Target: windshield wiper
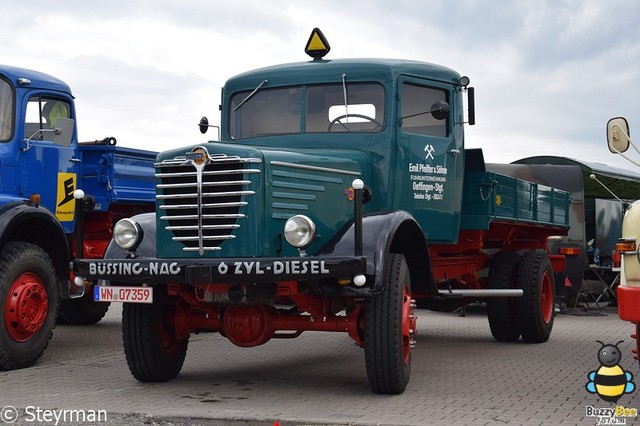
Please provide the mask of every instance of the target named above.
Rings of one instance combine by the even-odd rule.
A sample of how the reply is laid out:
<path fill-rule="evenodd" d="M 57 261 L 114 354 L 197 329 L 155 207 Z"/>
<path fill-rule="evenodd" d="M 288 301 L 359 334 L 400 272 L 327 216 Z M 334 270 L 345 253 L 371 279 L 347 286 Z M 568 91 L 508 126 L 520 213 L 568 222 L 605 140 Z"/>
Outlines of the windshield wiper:
<path fill-rule="evenodd" d="M 345 114 L 347 123 L 349 122 L 349 118 L 348 107 L 347 99 L 346 74 L 343 73 L 341 77 L 342 77 L 343 94 L 344 98 Z"/>
<path fill-rule="evenodd" d="M 240 108 L 243 105 L 258 92 L 261 87 L 269 81 L 265 79 L 248 95 L 233 109 L 234 112 Z"/>

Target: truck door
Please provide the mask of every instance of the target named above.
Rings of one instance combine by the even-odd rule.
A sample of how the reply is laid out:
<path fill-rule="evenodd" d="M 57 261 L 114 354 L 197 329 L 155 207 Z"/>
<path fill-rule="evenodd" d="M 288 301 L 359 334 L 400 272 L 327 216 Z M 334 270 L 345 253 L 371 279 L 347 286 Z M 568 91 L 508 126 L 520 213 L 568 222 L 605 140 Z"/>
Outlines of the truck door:
<path fill-rule="evenodd" d="M 461 98 L 453 89 L 451 85 L 415 78 L 406 77 L 399 79 L 399 114 L 397 172 L 396 176 L 395 207 L 410 212 L 419 222 L 429 241 L 443 243 L 453 242 L 457 241 L 460 218 L 462 179 L 460 172 L 464 170 L 462 155 L 462 131 L 454 131 L 455 106 Z M 442 106 L 445 101 L 451 108 L 450 113 L 444 118 L 432 113 L 435 104 Z M 455 127 L 462 128 L 459 122 Z"/>
<path fill-rule="evenodd" d="M 78 170 L 78 160 L 76 156 L 77 141 L 75 135 L 69 147 L 54 144 L 52 131 L 56 126 L 57 118 L 73 118 L 72 102 L 68 99 L 41 95 L 32 95 L 24 107 L 24 139 L 32 139 L 27 143 L 23 144 L 20 154 L 19 162 L 20 168 L 20 195 L 26 198 L 35 193 L 40 194 L 41 204 L 54 213 L 63 226 L 66 232 L 72 232 L 74 219 L 74 204 L 73 193 L 77 186 Z"/>

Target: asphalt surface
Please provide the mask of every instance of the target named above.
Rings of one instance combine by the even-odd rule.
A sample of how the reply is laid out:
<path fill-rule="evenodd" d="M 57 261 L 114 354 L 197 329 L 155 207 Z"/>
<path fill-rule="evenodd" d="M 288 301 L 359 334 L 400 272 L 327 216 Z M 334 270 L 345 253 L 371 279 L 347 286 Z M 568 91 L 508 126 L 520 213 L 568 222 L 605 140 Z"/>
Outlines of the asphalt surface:
<path fill-rule="evenodd" d="M 585 312 L 580 310 L 557 314 L 551 339 L 545 344 L 497 343 L 491 336 L 483 306 L 468 308 L 465 315 L 418 310 L 417 346 L 413 353 L 412 378 L 403 395 L 383 396 L 371 393 L 367 382 L 363 353 L 346 334 L 309 332 L 296 339 L 274 340 L 256 348 L 238 348 L 216 333 L 205 333 L 192 337 L 182 374 L 168 383 L 142 384 L 134 380 L 128 371 L 122 348 L 120 329 L 120 305 L 112 305 L 107 317 L 94 327 L 57 326 L 49 347 L 36 366 L 22 370 L 0 373 L 0 422 L 16 420 L 13 424 L 26 425 L 124 424 L 131 425 L 320 425 L 575 425 L 593 425 L 610 420 L 634 425 L 636 417 L 587 417 L 587 411 L 594 408 L 640 408 L 638 362 L 633 360 L 633 326 L 618 319 L 615 308 Z M 621 396 L 616 405 L 586 390 L 589 372 L 599 369 L 598 352 L 601 346 L 596 340 L 614 344 L 622 340 L 620 366 L 634 375 L 635 391 Z M 96 417 L 104 409 L 105 417 Z"/>

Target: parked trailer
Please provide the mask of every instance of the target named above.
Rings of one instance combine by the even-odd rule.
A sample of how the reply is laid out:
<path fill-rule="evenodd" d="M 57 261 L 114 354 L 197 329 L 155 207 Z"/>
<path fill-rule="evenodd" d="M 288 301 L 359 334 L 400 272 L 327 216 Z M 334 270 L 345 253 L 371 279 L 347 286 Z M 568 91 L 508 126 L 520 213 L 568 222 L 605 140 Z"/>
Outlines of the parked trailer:
<path fill-rule="evenodd" d="M 305 49 L 315 60 L 260 69 L 229 78 L 222 91 L 221 142 L 209 142 L 159 153 L 156 165 L 157 212 L 119 221 L 104 260 L 75 259 L 73 271 L 87 281 L 105 280 L 110 286 L 96 286 L 96 300 L 126 302 L 123 311 L 123 342 L 128 365 L 134 377 L 143 382 L 166 381 L 180 374 L 190 335 L 202 330 L 218 331 L 239 347 L 257 346 L 273 338 L 293 338 L 306 331 L 346 332 L 363 349 L 368 379 L 374 393 L 401 394 L 409 381 L 416 329 L 415 302 L 433 309 L 451 310 L 479 300 L 488 300 L 489 326 L 496 340 L 541 343 L 550 337 L 554 316 L 554 273 L 564 270 L 564 256 L 548 254 L 547 237 L 566 234 L 569 223 L 569 193 L 555 188 L 486 171 L 481 150 L 464 150 L 463 96 L 469 100 L 468 121 L 474 123 L 473 92 L 469 79 L 446 67 L 408 60 L 368 59 L 324 60 L 329 46 L 321 32 L 315 28 Z M 206 132 L 208 120 L 203 119 L 201 125 Z"/>
<path fill-rule="evenodd" d="M 555 236 L 549 243 L 551 253 L 566 255 L 566 279 L 556 280 L 556 296 L 572 299 L 581 289 L 585 280 L 594 280 L 591 266 L 595 266 L 594 251 L 599 250 L 601 266 L 611 267 L 612 263 L 611 255 L 616 248 L 616 243 L 621 236 L 622 220 L 626 203 L 630 204 L 640 196 L 640 174 L 627 170 L 598 163 L 589 162 L 556 156 L 536 156 L 518 160 L 510 164 L 488 164 L 486 168 L 497 172 L 559 188 L 569 192 L 571 199 L 571 206 L 569 220 L 571 226 L 566 236 Z"/>

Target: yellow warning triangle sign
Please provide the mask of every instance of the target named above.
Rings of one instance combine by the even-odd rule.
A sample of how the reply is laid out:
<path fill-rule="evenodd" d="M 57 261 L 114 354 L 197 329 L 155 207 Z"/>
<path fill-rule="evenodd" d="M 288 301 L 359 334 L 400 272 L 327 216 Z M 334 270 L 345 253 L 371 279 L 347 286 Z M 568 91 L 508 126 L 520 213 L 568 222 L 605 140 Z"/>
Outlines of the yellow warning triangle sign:
<path fill-rule="evenodd" d="M 323 34 L 318 28 L 314 28 L 312 32 L 305 48 L 305 51 L 307 54 L 315 59 L 322 59 L 330 50 L 330 46 Z"/>

